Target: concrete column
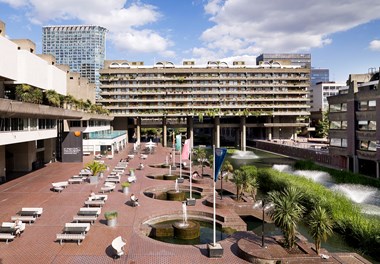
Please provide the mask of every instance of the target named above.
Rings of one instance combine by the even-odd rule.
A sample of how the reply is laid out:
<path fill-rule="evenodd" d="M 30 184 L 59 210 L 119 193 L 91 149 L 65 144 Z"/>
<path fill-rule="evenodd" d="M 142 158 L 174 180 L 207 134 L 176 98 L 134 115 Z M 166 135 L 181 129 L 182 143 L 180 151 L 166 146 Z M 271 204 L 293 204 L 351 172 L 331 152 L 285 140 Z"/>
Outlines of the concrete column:
<path fill-rule="evenodd" d="M 194 120 L 192 116 L 188 116 L 187 119 L 187 125 L 188 125 L 187 129 L 188 137 L 190 140 L 190 147 L 193 148 L 194 136 L 194 124 L 193 120 Z"/>
<path fill-rule="evenodd" d="M 240 144 L 241 148 L 239 148 L 243 151 L 246 151 L 246 117 L 244 116 L 240 118 L 240 122 L 241 142 Z"/>
<path fill-rule="evenodd" d="M 162 138 L 163 136 L 163 141 L 162 143 L 164 147 L 167 147 L 167 122 L 166 117 L 163 117 L 162 121 L 163 129 L 162 128 L 163 132 L 161 133 L 163 133 Z"/>
<path fill-rule="evenodd" d="M 139 141 L 141 140 L 141 118 L 139 117 L 137 117 L 137 121 L 136 132 L 136 140 Z"/>
<path fill-rule="evenodd" d="M 376 161 L 376 178 L 379 179 L 380 177 L 380 170 L 379 172 L 380 168 L 379 163 L 380 162 Z"/>
<path fill-rule="evenodd" d="M 6 163 L 5 150 L 5 146 L 3 145 L 4 146 L 0 146 L 0 179 L 2 176 L 5 182 L 6 180 Z M 1 183 L 1 178 L 0 181 Z"/>
<path fill-rule="evenodd" d="M 346 170 L 349 171 L 350 171 L 350 157 L 347 156 L 346 159 Z"/>
<path fill-rule="evenodd" d="M 359 172 L 358 159 L 356 155 L 354 155 L 353 158 L 353 171 L 354 173 L 358 173 Z"/>
<path fill-rule="evenodd" d="M 214 120 L 214 140 L 216 148 L 219 148 L 220 146 L 220 119 L 219 117 L 215 117 Z"/>
<path fill-rule="evenodd" d="M 267 133 L 268 137 L 267 135 L 268 140 L 272 140 L 272 128 L 267 128 L 268 134 Z"/>

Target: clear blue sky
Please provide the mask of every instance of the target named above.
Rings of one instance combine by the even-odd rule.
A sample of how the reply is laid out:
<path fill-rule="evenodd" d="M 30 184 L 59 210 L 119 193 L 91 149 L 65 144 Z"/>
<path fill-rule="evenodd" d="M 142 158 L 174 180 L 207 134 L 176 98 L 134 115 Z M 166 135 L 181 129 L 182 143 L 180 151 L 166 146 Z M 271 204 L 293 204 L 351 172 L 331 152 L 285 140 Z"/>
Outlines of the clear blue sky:
<path fill-rule="evenodd" d="M 380 2 L 376 0 L 307 0 L 192 0 L 56 0 L 52 1 L 42 0 L 0 0 L 0 19 L 7 24 L 6 35 L 10 38 L 29 38 L 37 44 L 37 52 L 41 53 L 42 25 L 69 25 L 88 24 L 104 26 L 109 30 L 107 37 L 107 59 L 120 59 L 144 61 L 147 66 L 159 61 L 171 61 L 176 64 L 181 64 L 183 59 L 192 59 L 199 63 L 204 63 L 210 60 L 223 60 L 229 62 L 236 60 L 254 61 L 255 57 L 261 53 L 288 52 L 307 52 L 312 54 L 312 67 L 330 68 L 330 80 L 345 81 L 350 73 L 364 73 L 373 67 L 380 68 Z"/>

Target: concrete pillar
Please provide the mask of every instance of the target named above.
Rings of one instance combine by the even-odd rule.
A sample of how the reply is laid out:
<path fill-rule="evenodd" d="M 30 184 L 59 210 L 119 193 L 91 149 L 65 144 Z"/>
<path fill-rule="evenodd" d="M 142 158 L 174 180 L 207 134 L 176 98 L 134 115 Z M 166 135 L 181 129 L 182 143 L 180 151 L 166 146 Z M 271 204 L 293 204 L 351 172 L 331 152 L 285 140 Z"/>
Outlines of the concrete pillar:
<path fill-rule="evenodd" d="M 215 117 L 214 120 L 214 137 L 215 147 L 218 148 L 220 147 L 220 119 L 219 117 Z"/>
<path fill-rule="evenodd" d="M 1 182 L 3 178 L 3 181 L 6 181 L 6 163 L 5 150 L 5 146 L 3 145 L 4 146 L 0 146 L 0 179 L 1 177 L 0 182 Z"/>
<path fill-rule="evenodd" d="M 272 140 L 272 128 L 267 128 L 268 134 L 267 133 L 268 137 L 267 135 L 268 140 Z"/>
<path fill-rule="evenodd" d="M 137 117 L 137 121 L 136 132 L 136 140 L 140 142 L 141 140 L 141 118 L 139 117 Z"/>
<path fill-rule="evenodd" d="M 167 121 L 166 117 L 163 117 L 162 123 L 163 127 L 162 131 L 163 130 L 162 134 L 163 132 L 162 138 L 163 136 L 163 143 L 162 141 L 163 147 L 167 147 Z"/>
<path fill-rule="evenodd" d="M 192 116 L 188 116 L 187 119 L 187 127 L 188 125 L 187 130 L 188 137 L 190 140 L 190 147 L 193 148 L 194 136 L 194 124 L 193 120 L 194 120 Z"/>
<path fill-rule="evenodd" d="M 379 161 L 376 161 L 376 178 L 379 179 L 380 177 L 380 170 Z"/>
<path fill-rule="evenodd" d="M 240 149 L 243 151 L 246 151 L 246 117 L 244 116 L 240 118 L 240 124 L 241 140 L 240 147 L 241 145 Z"/>
<path fill-rule="evenodd" d="M 356 155 L 354 155 L 353 158 L 353 171 L 354 173 L 358 173 L 359 172 L 358 159 Z"/>
<path fill-rule="evenodd" d="M 346 159 L 346 170 L 349 171 L 350 171 L 350 157 L 347 156 Z"/>

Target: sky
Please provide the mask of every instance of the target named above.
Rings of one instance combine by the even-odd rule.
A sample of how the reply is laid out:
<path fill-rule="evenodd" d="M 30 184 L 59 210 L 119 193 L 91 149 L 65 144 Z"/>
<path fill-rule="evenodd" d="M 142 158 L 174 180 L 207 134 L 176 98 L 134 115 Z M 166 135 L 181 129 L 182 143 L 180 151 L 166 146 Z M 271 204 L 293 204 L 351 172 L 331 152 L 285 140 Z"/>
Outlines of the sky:
<path fill-rule="evenodd" d="M 0 0 L 0 20 L 6 23 L 6 36 L 11 39 L 28 38 L 37 44 L 37 53 L 41 53 L 42 27 L 49 25 L 99 25 L 108 29 L 106 55 L 108 60 L 116 59 L 134 61 L 144 61 L 145 65 L 151 65 L 159 61 L 169 61 L 181 65 L 183 60 L 195 60 L 196 64 L 202 64 L 208 61 L 225 61 L 229 63 L 238 60 L 243 60 L 250 64 L 255 64 L 255 58 L 262 53 L 274 53 L 278 52 L 291 53 L 312 53 L 312 67 L 330 69 L 330 81 L 345 82 L 350 73 L 367 73 L 370 68 L 380 68 L 380 0 L 374 0 L 209 0 L 34 0 Z"/>

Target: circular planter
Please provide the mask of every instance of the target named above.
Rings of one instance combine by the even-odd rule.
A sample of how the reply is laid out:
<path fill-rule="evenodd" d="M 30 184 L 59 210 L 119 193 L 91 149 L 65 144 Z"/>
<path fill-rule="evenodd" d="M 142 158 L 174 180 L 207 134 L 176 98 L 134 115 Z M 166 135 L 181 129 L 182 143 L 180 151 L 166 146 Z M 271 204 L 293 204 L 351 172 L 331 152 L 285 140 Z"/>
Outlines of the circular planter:
<path fill-rule="evenodd" d="M 167 200 L 174 201 L 184 201 L 186 199 L 186 195 L 185 192 L 181 191 L 178 192 L 174 190 L 170 190 L 168 191 L 167 192 Z"/>
<path fill-rule="evenodd" d="M 182 222 L 176 222 L 173 224 L 174 234 L 175 237 L 181 239 L 185 239 L 185 240 L 198 238 L 200 235 L 200 224 L 197 222 L 193 221 L 189 221 L 188 220 L 187 225 L 184 226 Z"/>

